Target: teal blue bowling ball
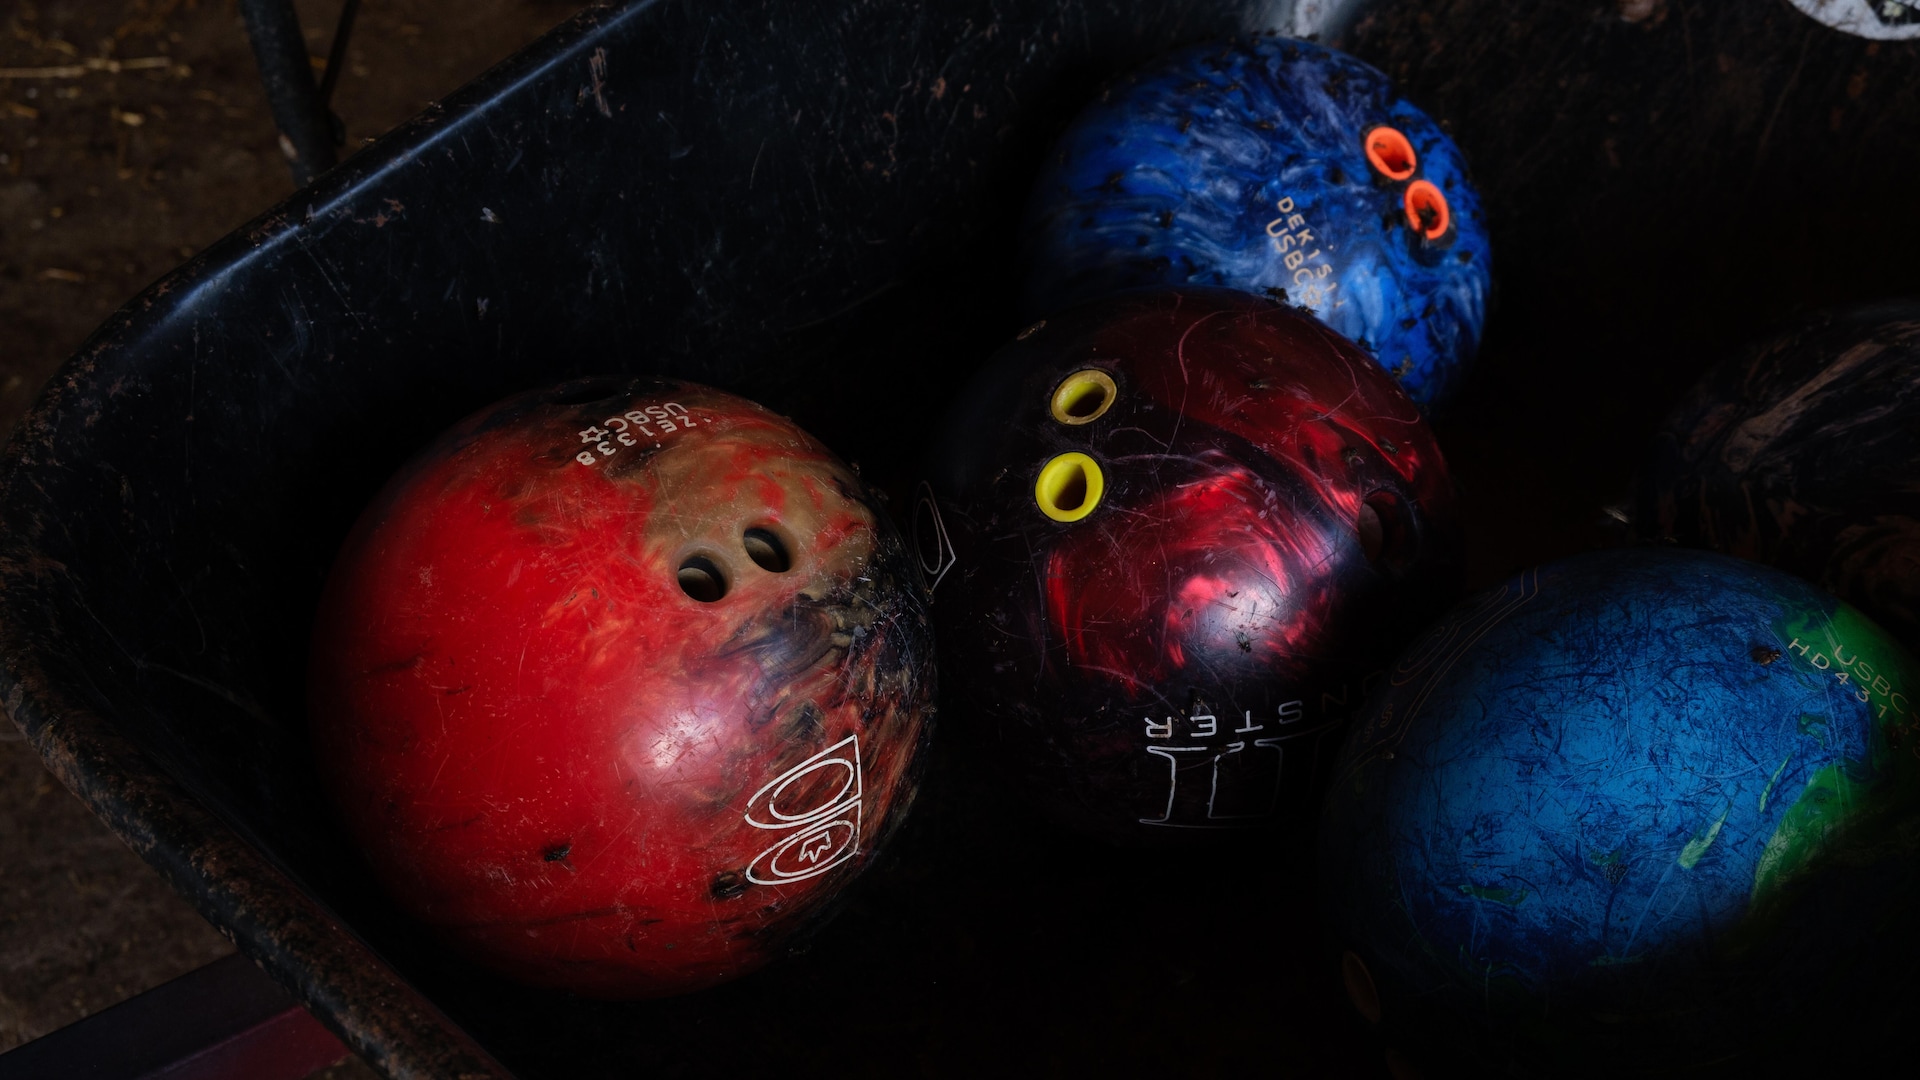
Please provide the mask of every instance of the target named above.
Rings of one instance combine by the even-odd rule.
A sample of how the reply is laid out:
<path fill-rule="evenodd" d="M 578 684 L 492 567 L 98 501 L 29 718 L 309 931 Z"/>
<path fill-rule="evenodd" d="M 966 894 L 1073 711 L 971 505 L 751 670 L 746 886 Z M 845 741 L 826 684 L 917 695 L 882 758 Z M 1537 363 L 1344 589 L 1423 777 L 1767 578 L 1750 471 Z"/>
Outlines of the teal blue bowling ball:
<path fill-rule="evenodd" d="M 1667 547 L 1590 553 L 1527 572 L 1462 604 L 1396 662 L 1370 697 L 1337 761 L 1319 836 L 1323 902 L 1354 998 L 1404 1052 L 1442 1072 L 1462 1066 L 1520 1075 L 1772 1075 L 1792 1062 L 1819 1071 L 1879 1060 L 1912 1023 L 1920 898 L 1920 665 L 1863 614 L 1795 577 L 1732 557 Z"/>

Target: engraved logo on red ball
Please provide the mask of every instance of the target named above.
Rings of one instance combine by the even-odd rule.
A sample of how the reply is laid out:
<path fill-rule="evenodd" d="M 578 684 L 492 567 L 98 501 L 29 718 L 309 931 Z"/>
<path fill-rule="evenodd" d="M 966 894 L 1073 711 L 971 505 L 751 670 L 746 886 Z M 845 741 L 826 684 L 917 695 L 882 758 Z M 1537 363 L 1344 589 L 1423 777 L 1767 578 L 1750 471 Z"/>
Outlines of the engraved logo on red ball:
<path fill-rule="evenodd" d="M 853 734 L 793 767 L 755 792 L 748 802 L 745 819 L 748 826 L 786 834 L 754 858 L 748 869 L 748 880 L 759 885 L 787 884 L 815 877 L 851 859 L 858 852 L 862 807 L 862 777 L 857 736 Z"/>

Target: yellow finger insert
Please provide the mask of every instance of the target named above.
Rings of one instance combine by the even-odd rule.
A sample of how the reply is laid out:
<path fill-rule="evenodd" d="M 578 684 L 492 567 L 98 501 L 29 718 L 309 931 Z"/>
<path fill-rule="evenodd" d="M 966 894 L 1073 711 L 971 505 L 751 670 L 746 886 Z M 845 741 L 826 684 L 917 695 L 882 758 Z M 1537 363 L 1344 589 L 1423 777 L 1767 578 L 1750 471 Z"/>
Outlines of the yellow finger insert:
<path fill-rule="evenodd" d="M 1035 488 L 1035 499 L 1043 513 L 1053 520 L 1064 522 L 1078 521 L 1090 514 L 1100 501 L 1104 492 L 1104 476 L 1096 460 L 1083 453 L 1070 452 L 1053 457 L 1041 470 Z"/>
<path fill-rule="evenodd" d="M 1051 413 L 1056 420 L 1066 425 L 1082 425 L 1096 420 L 1110 408 L 1117 395 L 1116 384 L 1110 375 L 1098 369 L 1085 369 L 1071 374 L 1056 387 L 1051 400 Z"/>

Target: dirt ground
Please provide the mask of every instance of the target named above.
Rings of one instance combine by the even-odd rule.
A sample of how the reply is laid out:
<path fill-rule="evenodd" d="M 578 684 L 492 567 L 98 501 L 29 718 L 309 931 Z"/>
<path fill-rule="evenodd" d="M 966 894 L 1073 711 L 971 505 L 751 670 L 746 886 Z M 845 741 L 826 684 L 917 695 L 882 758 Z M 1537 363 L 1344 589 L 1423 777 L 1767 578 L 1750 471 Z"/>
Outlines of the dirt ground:
<path fill-rule="evenodd" d="M 52 373 L 109 314 L 149 282 L 285 197 L 292 189 L 235 0 L 0 0 L 0 356 L 0 431 L 10 431 Z M 0 1053 L 232 952 L 227 943 L 53 778 L 11 724 L 0 721 Z M 345 122 L 348 154 L 523 46 L 583 5 L 565 0 L 364 0 L 332 106 Z M 323 63 L 341 0 L 296 0 L 317 72 Z M 351 1060 L 322 1075 L 372 1076 Z"/>

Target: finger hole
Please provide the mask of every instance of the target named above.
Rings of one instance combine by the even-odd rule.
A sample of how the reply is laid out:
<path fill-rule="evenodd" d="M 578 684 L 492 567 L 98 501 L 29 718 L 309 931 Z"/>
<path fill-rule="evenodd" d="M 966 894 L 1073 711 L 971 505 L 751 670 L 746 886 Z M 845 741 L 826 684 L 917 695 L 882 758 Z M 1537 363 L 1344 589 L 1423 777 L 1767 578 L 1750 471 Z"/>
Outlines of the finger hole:
<path fill-rule="evenodd" d="M 702 555 L 692 555 L 683 561 L 677 572 L 677 580 L 682 591 L 691 598 L 702 603 L 713 603 L 723 598 L 729 589 L 726 577 L 717 561 Z"/>

